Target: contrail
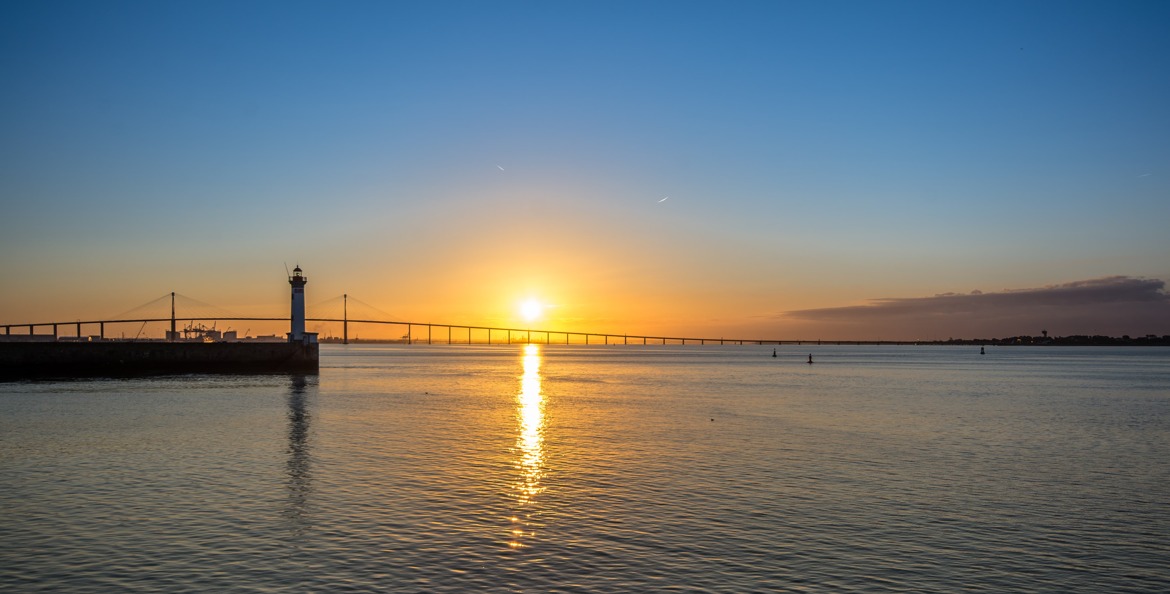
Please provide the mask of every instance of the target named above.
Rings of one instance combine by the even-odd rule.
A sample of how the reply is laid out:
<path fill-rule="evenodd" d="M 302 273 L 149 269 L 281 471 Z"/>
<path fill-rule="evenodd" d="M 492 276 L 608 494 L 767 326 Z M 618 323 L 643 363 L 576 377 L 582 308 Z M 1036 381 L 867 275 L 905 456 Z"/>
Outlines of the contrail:
<path fill-rule="evenodd" d="M 497 168 L 501 171 L 505 171 L 503 167 L 498 165 L 497 164 Z"/>
<path fill-rule="evenodd" d="M 669 196 L 666 196 L 658 201 L 658 203 L 659 203 L 663 202 L 669 198 Z"/>
<path fill-rule="evenodd" d="M 1146 177 L 1152 175 L 1151 173 L 1147 173 L 1137 176 L 1138 177 Z"/>

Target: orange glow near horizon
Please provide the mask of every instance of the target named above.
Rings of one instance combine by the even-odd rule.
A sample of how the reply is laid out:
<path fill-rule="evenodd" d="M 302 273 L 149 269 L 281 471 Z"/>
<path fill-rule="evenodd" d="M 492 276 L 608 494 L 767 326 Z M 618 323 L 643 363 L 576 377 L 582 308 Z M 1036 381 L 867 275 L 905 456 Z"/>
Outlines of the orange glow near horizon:
<path fill-rule="evenodd" d="M 950 337 L 1002 337 L 1035 332 L 1030 323 L 1017 323 L 1021 309 L 1004 310 L 998 325 L 961 315 L 885 316 L 874 296 L 893 295 L 909 306 L 924 307 L 942 297 L 915 297 L 955 285 L 945 278 L 938 286 L 912 286 L 903 279 L 868 279 L 865 285 L 816 279 L 800 283 L 801 270 L 778 270 L 772 275 L 743 276 L 733 266 L 673 267 L 649 249 L 644 263 L 606 242 L 584 249 L 555 245 L 539 250 L 526 249 L 510 236 L 498 244 L 490 244 L 470 255 L 434 249 L 394 274 L 362 274 L 347 262 L 302 263 L 311 281 L 306 289 L 308 330 L 327 340 L 343 336 L 341 321 L 343 313 L 342 295 L 347 293 L 350 340 L 402 340 L 406 326 L 363 324 L 354 320 L 412 322 L 411 337 L 415 342 L 485 342 L 487 332 L 448 331 L 443 325 L 527 329 L 534 340 L 564 342 L 559 332 L 743 340 L 944 340 Z M 18 301 L 0 296 L 0 321 L 12 335 L 29 333 L 28 324 L 35 322 L 37 335 L 52 333 L 55 322 L 60 336 L 97 336 L 128 339 L 163 338 L 168 322 L 111 322 L 118 319 L 167 319 L 170 312 L 169 289 L 190 297 L 176 305 L 179 327 L 194 318 L 209 318 L 204 324 L 244 335 L 281 339 L 288 330 L 288 321 L 231 320 L 227 318 L 280 318 L 288 315 L 289 286 L 283 268 L 276 273 L 240 266 L 254 275 L 238 282 L 192 284 L 191 275 L 110 281 L 109 269 L 94 269 L 106 275 L 104 281 L 83 276 L 76 283 L 88 287 L 83 296 L 73 288 L 47 282 Z M 1147 287 L 1140 279 L 1109 278 L 1063 286 L 1003 289 L 1015 296 L 1099 286 L 1115 292 L 1144 287 L 1141 301 L 1119 302 L 1118 311 L 1083 314 L 1067 307 L 1060 334 L 1163 334 L 1165 311 L 1154 309 L 1138 318 L 1131 309 L 1165 294 L 1161 287 Z M 836 309 L 845 317 L 790 315 L 791 311 Z M 677 259 L 699 262 L 701 254 L 687 254 L 685 246 Z"/>

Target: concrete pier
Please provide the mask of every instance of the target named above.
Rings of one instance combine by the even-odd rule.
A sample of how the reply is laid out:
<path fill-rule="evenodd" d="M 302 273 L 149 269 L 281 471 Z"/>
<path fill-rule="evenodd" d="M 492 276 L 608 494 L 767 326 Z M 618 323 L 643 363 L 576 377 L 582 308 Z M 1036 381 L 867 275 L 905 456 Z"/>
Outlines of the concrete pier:
<path fill-rule="evenodd" d="M 317 374 L 319 369 L 319 345 L 315 343 L 247 343 L 235 342 L 195 343 L 139 341 L 61 342 L 39 342 L 0 342 L 0 379 L 15 379 L 45 377 L 121 377 L 164 374 L 217 373 L 294 373 Z"/>

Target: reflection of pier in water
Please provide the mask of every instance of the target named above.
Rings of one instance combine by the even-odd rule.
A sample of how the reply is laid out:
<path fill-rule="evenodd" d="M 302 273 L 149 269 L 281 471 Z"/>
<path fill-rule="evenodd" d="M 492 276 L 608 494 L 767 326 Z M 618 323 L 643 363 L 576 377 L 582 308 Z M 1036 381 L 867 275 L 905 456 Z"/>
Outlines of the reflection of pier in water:
<path fill-rule="evenodd" d="M 545 488 L 541 483 L 544 473 L 544 400 L 541 391 L 541 377 L 540 373 L 541 359 L 540 346 L 533 344 L 525 346 L 522 363 L 523 371 L 517 402 L 518 431 L 515 451 L 518 456 L 514 467 L 520 472 L 514 485 L 517 509 L 511 518 L 512 526 L 510 539 L 508 545 L 514 549 L 526 546 L 521 539 L 535 536 L 535 529 L 539 526 L 528 507 Z"/>
<path fill-rule="evenodd" d="M 302 375 L 291 376 L 288 400 L 288 459 L 286 465 L 288 499 L 285 515 L 290 520 L 293 536 L 301 536 L 309 525 L 309 515 L 307 509 L 307 502 L 311 489 L 311 461 L 309 437 L 309 428 L 311 416 L 307 409 L 307 402 L 309 394 L 315 386 L 315 377 L 312 386 L 309 385 L 310 379 Z"/>

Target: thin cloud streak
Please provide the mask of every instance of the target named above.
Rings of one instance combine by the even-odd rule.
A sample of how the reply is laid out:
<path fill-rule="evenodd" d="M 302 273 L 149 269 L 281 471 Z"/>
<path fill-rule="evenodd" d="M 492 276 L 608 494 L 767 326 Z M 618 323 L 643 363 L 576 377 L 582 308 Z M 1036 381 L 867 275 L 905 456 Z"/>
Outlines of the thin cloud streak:
<path fill-rule="evenodd" d="M 852 328 L 856 336 L 879 334 L 906 339 L 927 339 L 943 337 L 985 338 L 1039 333 L 1041 329 L 1049 329 L 1053 335 L 1170 333 L 1170 296 L 1164 291 L 1166 282 L 1156 279 L 1111 276 L 1037 288 L 996 292 L 948 293 L 928 297 L 876 299 L 865 305 L 790 311 L 779 316 L 786 321 L 812 323 L 835 328 L 838 332 Z"/>

